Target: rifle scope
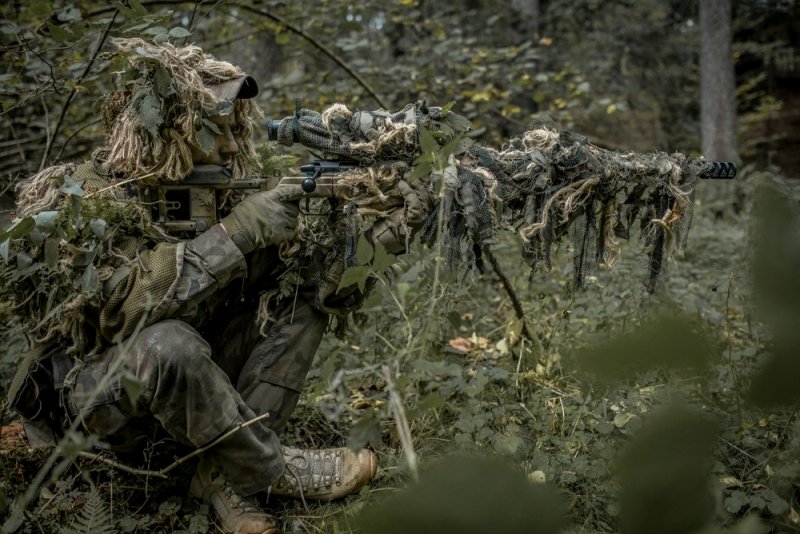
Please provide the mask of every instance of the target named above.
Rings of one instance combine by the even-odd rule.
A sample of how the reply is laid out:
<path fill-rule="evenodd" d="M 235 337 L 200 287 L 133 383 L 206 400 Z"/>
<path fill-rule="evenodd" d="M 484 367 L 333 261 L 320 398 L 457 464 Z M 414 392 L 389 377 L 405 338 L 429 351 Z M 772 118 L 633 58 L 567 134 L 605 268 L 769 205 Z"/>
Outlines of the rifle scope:
<path fill-rule="evenodd" d="M 267 129 L 267 137 L 269 141 L 276 141 L 278 138 L 278 130 L 281 125 L 282 121 L 280 120 L 267 119 L 266 123 Z"/>

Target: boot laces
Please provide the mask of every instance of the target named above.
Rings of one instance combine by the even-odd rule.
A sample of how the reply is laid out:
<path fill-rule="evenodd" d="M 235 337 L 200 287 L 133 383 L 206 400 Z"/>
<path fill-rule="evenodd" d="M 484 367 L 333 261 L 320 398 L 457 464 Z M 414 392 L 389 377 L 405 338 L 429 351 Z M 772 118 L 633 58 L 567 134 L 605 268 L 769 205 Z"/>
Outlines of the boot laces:
<path fill-rule="evenodd" d="M 229 480 L 218 471 L 213 471 L 210 475 L 210 481 L 218 486 L 220 492 L 228 503 L 230 503 L 231 507 L 246 512 L 262 512 L 254 498 L 244 498 L 235 490 Z"/>

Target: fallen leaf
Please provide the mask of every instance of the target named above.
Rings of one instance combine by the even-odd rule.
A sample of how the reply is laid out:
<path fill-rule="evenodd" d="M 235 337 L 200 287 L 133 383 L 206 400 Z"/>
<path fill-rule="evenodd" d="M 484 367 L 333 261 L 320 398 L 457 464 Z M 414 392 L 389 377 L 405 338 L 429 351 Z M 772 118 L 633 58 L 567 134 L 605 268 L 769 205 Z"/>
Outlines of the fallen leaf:
<path fill-rule="evenodd" d="M 735 477 L 731 476 L 724 476 L 719 479 L 721 484 L 726 488 L 730 489 L 731 488 L 738 488 L 743 486 L 742 482 Z"/>
<path fill-rule="evenodd" d="M 472 349 L 472 343 L 469 339 L 459 337 L 448 341 L 448 346 L 460 352 L 465 353 L 469 353 Z"/>
<path fill-rule="evenodd" d="M 622 428 L 633 419 L 636 415 L 629 413 L 620 413 L 615 416 L 613 421 L 615 426 L 618 428 Z"/>

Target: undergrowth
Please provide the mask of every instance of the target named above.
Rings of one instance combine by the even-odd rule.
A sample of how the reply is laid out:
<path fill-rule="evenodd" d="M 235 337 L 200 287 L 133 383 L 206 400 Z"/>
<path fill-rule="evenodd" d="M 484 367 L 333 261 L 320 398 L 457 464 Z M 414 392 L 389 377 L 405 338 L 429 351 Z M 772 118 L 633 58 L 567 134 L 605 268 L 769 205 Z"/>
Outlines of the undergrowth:
<path fill-rule="evenodd" d="M 435 260 L 437 250 L 418 250 L 398 260 L 397 276 L 382 276 L 375 294 L 364 306 L 368 319 L 341 342 L 330 336 L 320 349 L 303 398 L 282 438 L 286 444 L 306 447 L 371 446 L 377 451 L 381 467 L 376 482 L 344 501 L 303 507 L 296 501 L 275 499 L 265 504 L 288 532 L 329 533 L 372 532 L 449 532 L 445 527 L 425 531 L 427 516 L 449 517 L 455 504 L 476 533 L 484 520 L 497 532 L 791 532 L 799 532 L 800 428 L 793 402 L 760 404 L 752 386 L 770 365 L 775 335 L 751 283 L 761 247 L 752 212 L 716 214 L 699 204 L 685 256 L 670 266 L 654 296 L 644 291 L 645 263 L 637 242 L 623 243 L 623 257 L 611 272 L 596 273 L 585 292 L 572 292 L 569 247 L 562 247 L 550 272 L 531 277 L 519 260 L 519 241 L 511 232 L 492 249 L 523 306 L 530 339 L 523 338 L 523 325 L 491 267 L 483 273 L 461 269 L 451 272 Z M 218 532 L 204 506 L 183 495 L 191 470 L 159 484 L 81 460 L 70 464 L 59 478 L 44 485 L 24 527 L 27 531 L 101 532 Z M 1 456 L 0 517 L 35 472 L 35 461 Z M 748 198 L 755 198 L 754 185 L 771 178 L 755 172 L 745 180 Z M 780 262 L 795 257 L 772 251 Z M 498 508 L 502 502 L 513 504 L 510 513 Z M 517 520 L 510 516 L 519 508 L 526 512 Z"/>

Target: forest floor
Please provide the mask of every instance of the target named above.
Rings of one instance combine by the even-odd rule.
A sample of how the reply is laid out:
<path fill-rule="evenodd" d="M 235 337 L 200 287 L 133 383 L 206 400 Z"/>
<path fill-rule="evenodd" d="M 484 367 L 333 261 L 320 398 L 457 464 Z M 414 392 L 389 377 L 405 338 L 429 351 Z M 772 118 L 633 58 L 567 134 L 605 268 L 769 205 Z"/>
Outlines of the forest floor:
<path fill-rule="evenodd" d="M 300 404 L 282 439 L 286 444 L 311 447 L 371 445 L 377 452 L 381 467 L 376 481 L 357 494 L 335 503 L 302 503 L 272 498 L 266 506 L 279 517 L 286 532 L 329 533 L 372 532 L 534 532 L 735 532 L 744 533 L 800 532 L 800 425 L 794 404 L 757 405 L 759 370 L 768 364 L 772 331 L 751 283 L 757 235 L 750 205 L 737 214 L 713 202 L 698 203 L 685 254 L 670 265 L 654 295 L 644 291 L 646 265 L 637 240 L 622 244 L 622 257 L 613 270 L 590 277 L 587 290 L 571 291 L 570 247 L 565 244 L 555 257 L 552 271 L 531 278 L 520 260 L 519 240 L 510 232 L 492 249 L 524 309 L 532 341 L 520 336 L 523 326 L 493 270 L 445 272 L 421 250 L 402 259 L 402 273 L 379 287 L 364 308 L 368 319 L 343 341 L 328 337 L 319 351 Z M 206 507 L 184 496 L 192 466 L 164 482 L 137 477 L 82 457 L 59 462 L 36 490 L 20 532 L 218 532 Z M 12 500 L 29 488 L 47 453 L 0 453 L 0 519 L 9 513 Z M 743 180 L 746 198 L 753 198 L 755 185 L 770 178 L 756 172 Z M 155 445 L 147 459 L 155 467 L 172 459 Z M 6 384 L 13 359 L 5 353 L 0 373 Z M 775 251 L 776 260 L 798 258 L 793 252 Z"/>

